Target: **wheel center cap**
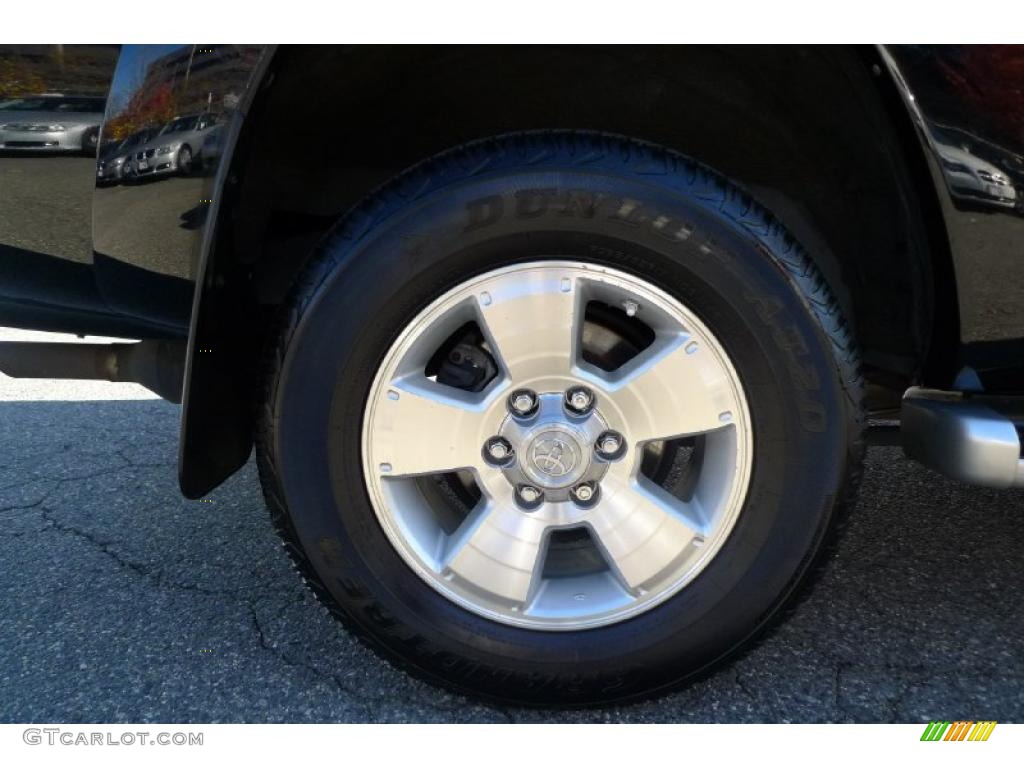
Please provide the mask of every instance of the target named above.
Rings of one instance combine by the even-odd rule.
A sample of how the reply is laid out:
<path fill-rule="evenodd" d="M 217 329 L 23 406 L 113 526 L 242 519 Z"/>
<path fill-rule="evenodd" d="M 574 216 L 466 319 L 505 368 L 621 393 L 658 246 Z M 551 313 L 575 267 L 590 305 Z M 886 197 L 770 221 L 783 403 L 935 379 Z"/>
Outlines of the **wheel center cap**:
<path fill-rule="evenodd" d="M 608 463 L 594 459 L 594 447 L 598 438 L 609 426 L 597 407 L 582 417 L 569 414 L 564 406 L 564 391 L 542 392 L 537 395 L 537 411 L 525 419 L 508 414 L 496 434 L 507 440 L 514 451 L 514 460 L 501 469 L 512 487 L 524 485 L 532 486 L 542 491 L 546 502 L 562 502 L 570 500 L 570 488 L 582 482 L 599 481 L 607 470 Z"/>
<path fill-rule="evenodd" d="M 548 488 L 561 488 L 572 484 L 585 473 L 588 463 L 578 436 L 568 429 L 559 427 L 549 427 L 531 437 L 528 443 L 523 464 L 523 471 L 539 485 Z"/>
<path fill-rule="evenodd" d="M 573 441 L 561 432 L 556 430 L 551 430 L 543 433 L 534 440 L 530 449 L 530 460 L 536 472 L 554 478 L 560 478 L 572 472 L 576 467 L 579 461 L 578 448 Z"/>

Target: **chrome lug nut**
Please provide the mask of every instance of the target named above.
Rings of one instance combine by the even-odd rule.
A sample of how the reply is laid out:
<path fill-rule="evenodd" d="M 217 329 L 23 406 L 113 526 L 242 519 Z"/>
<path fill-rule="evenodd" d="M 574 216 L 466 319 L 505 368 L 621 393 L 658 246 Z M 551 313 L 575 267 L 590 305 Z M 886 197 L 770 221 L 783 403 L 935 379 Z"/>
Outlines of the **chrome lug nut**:
<path fill-rule="evenodd" d="M 527 509 L 536 509 L 543 501 L 543 492 L 534 486 L 526 485 L 521 485 L 516 488 L 516 499 L 520 506 Z"/>
<path fill-rule="evenodd" d="M 621 434 L 610 430 L 602 433 L 595 442 L 595 450 L 599 457 L 608 461 L 615 460 L 621 457 L 625 451 L 625 441 Z"/>
<path fill-rule="evenodd" d="M 595 398 L 593 393 L 585 387 L 572 387 L 565 392 L 565 408 L 571 413 L 575 415 L 585 415 L 591 411 L 595 403 Z"/>
<path fill-rule="evenodd" d="M 536 393 L 528 389 L 522 389 L 512 392 L 508 399 L 508 408 L 513 415 L 522 418 L 526 418 L 532 415 L 536 412 L 538 404 L 538 399 Z"/>
<path fill-rule="evenodd" d="M 596 502 L 598 495 L 598 488 L 596 484 L 591 482 L 586 482 L 573 487 L 570 492 L 573 499 L 579 506 L 591 506 Z"/>
<path fill-rule="evenodd" d="M 500 466 L 506 466 L 514 459 L 514 452 L 511 445 L 508 440 L 502 437 L 492 437 L 484 444 L 484 457 L 491 463 Z"/>

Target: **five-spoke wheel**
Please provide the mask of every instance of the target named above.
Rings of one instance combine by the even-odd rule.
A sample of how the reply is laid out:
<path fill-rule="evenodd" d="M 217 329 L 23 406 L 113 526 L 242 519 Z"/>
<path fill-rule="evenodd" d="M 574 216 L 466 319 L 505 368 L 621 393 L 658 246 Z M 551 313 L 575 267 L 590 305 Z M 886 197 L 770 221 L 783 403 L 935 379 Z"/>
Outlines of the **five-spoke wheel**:
<path fill-rule="evenodd" d="M 592 263 L 530 262 L 471 278 L 427 307 L 398 339 L 384 359 L 370 393 L 364 427 L 365 476 L 379 520 L 401 556 L 431 586 L 470 610 L 506 623 L 540 629 L 575 629 L 614 623 L 656 605 L 681 589 L 713 558 L 730 531 L 743 501 L 750 473 L 751 430 L 743 388 L 723 348 L 702 323 L 680 303 L 644 280 Z M 588 303 L 615 308 L 648 328 L 650 343 L 610 371 L 587 359 L 585 327 Z M 483 349 L 494 359 L 496 374 L 475 392 L 446 384 L 429 374 L 428 363 L 453 333 L 469 323 L 480 328 Z M 660 484 L 643 472 L 646 455 L 684 437 L 702 442 L 685 496 Z M 470 501 L 460 518 L 424 481 L 458 478 Z M 549 567 L 550 549 L 576 534 L 576 562 L 560 552 L 557 568 Z"/>

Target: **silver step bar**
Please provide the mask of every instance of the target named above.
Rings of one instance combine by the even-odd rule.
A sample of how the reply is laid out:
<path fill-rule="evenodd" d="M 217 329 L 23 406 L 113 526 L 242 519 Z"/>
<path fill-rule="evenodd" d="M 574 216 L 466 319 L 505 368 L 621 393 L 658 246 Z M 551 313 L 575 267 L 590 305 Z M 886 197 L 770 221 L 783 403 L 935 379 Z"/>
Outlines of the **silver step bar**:
<path fill-rule="evenodd" d="M 966 483 L 996 488 L 1024 487 L 1024 460 L 1021 455 L 1021 437 L 1018 427 L 1024 423 L 1024 417 L 1009 413 L 1004 400 L 954 392 L 911 388 L 903 396 L 901 412 L 901 432 L 904 451 L 907 456 L 949 477 Z"/>

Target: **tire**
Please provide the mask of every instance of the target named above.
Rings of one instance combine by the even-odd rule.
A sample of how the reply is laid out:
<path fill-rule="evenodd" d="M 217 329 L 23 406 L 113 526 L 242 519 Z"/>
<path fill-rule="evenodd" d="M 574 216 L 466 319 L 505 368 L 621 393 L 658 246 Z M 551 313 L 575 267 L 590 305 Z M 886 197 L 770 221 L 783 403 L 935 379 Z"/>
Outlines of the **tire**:
<path fill-rule="evenodd" d="M 179 150 L 177 157 L 176 166 L 178 171 L 181 175 L 188 176 L 192 171 L 193 158 L 191 149 L 186 145 Z"/>
<path fill-rule="evenodd" d="M 95 157 L 98 151 L 99 131 L 99 127 L 94 127 L 86 130 L 81 137 L 81 151 L 83 155 L 90 157 Z"/>
<path fill-rule="evenodd" d="M 297 568 L 331 612 L 372 648 L 409 672 L 454 689 L 501 701 L 544 705 L 585 706 L 645 697 L 680 686 L 748 647 L 788 607 L 835 540 L 859 477 L 863 452 L 863 386 L 857 352 L 833 295 L 808 255 L 763 208 L 719 175 L 672 151 L 621 137 L 569 132 L 539 132 L 486 139 L 431 158 L 397 177 L 350 212 L 323 241 L 291 292 L 268 350 L 257 444 L 260 477 L 273 520 Z M 681 588 L 632 616 L 580 629 L 519 626 L 458 602 L 417 572 L 384 528 L 363 458 L 367 402 L 388 355 L 414 318 L 448 292 L 494 271 L 539 268 L 554 258 L 643 282 L 686 306 L 721 344 L 746 395 L 753 458 L 741 508 L 715 555 Z"/>

